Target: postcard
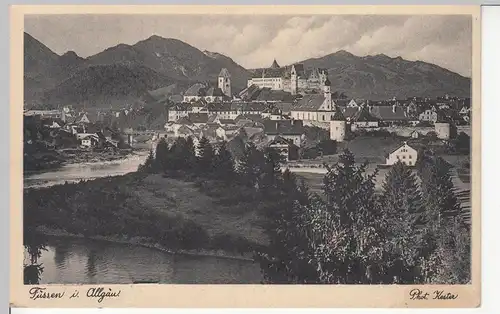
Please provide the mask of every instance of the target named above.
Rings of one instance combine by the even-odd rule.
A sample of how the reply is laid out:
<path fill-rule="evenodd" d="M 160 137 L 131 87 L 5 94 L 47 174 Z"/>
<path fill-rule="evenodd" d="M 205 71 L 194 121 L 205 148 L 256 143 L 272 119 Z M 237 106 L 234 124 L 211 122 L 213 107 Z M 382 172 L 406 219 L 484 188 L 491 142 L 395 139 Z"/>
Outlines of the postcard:
<path fill-rule="evenodd" d="M 239 307 L 478 307 L 481 299 L 480 236 L 480 7 L 476 6 L 69 6 L 11 6 L 11 256 L 11 307 Z"/>

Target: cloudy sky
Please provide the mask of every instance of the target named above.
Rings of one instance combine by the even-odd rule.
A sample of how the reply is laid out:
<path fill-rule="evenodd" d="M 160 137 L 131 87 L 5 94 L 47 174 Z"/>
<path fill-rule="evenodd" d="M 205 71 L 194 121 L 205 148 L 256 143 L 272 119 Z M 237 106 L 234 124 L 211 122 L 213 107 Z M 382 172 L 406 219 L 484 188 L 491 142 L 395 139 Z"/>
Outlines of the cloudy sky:
<path fill-rule="evenodd" d="M 207 15 L 203 16 L 181 15 L 39 15 L 25 17 L 25 30 L 57 53 L 61 54 L 71 49 L 84 58 L 121 43 L 133 44 L 152 35 L 179 39 L 199 49 L 223 53 L 247 68 L 268 67 L 274 58 L 282 65 L 314 57 L 319 57 L 343 49 L 359 56 L 372 55 L 382 53 L 392 57 L 400 56 L 409 60 L 420 60 L 433 63 L 449 69 L 465 76 L 471 76 L 472 30 L 472 20 L 470 16 L 374 16 L 321 15 L 313 16 L 237 16 Z"/>

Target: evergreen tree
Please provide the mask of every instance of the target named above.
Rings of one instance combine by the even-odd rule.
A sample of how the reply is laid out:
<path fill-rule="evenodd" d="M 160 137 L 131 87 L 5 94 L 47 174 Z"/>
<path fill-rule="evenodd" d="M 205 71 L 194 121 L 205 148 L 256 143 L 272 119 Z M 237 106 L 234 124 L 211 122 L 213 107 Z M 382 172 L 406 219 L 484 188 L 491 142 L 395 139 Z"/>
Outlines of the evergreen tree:
<path fill-rule="evenodd" d="M 264 158 L 262 152 L 257 149 L 255 145 L 251 142 L 249 142 L 246 147 L 243 156 L 239 160 L 237 164 L 237 172 L 240 176 L 242 183 L 246 185 L 254 188 L 262 171 L 264 162 Z"/>
<path fill-rule="evenodd" d="M 214 168 L 216 176 L 223 181 L 227 182 L 231 182 L 234 178 L 234 164 L 233 159 L 231 154 L 227 148 L 227 144 L 224 140 L 219 146 L 217 150 L 217 153 L 214 159 Z"/>
<path fill-rule="evenodd" d="M 188 160 L 186 153 L 186 149 L 187 143 L 186 139 L 182 137 L 178 137 L 172 145 L 169 151 L 170 155 L 171 164 L 170 169 L 175 170 L 184 170 L 188 169 Z"/>
<path fill-rule="evenodd" d="M 196 150 L 193 139 L 190 135 L 186 141 L 183 154 L 186 158 L 186 169 L 195 171 L 194 167 L 196 166 Z"/>
<path fill-rule="evenodd" d="M 422 267 L 427 273 L 427 281 L 437 283 L 464 283 L 470 281 L 470 229 L 468 223 L 461 214 L 461 207 L 455 192 L 450 173 L 450 165 L 440 157 L 430 155 L 423 161 L 419 171 L 425 207 L 425 226 L 428 236 L 427 248 L 428 262 Z"/>
<path fill-rule="evenodd" d="M 378 172 L 366 176 L 366 163 L 358 167 L 355 163 L 354 157 L 350 151 L 344 150 L 337 163 L 334 167 L 327 167 L 328 171 L 324 179 L 324 191 L 326 200 L 324 204 L 319 200 L 315 201 L 307 210 L 307 228 L 306 232 L 310 242 L 309 244 L 314 253 L 314 257 L 311 261 L 318 271 L 320 282 L 326 283 L 349 284 L 356 284 L 381 282 L 380 278 L 382 258 L 382 241 L 379 223 L 380 218 L 375 206 L 374 187 L 374 178 Z"/>
<path fill-rule="evenodd" d="M 147 158 L 144 163 L 145 164 L 140 164 L 138 168 L 138 172 L 143 172 L 154 173 L 158 170 L 156 166 L 155 157 L 152 150 L 151 150 Z"/>
<path fill-rule="evenodd" d="M 204 174 L 208 174 L 213 172 L 214 166 L 214 151 L 212 146 L 209 141 L 206 137 L 202 137 L 198 145 L 198 168 L 200 173 Z"/>
<path fill-rule="evenodd" d="M 261 168 L 262 173 L 259 179 L 259 187 L 264 194 L 265 195 L 269 196 L 273 195 L 272 191 L 275 191 L 278 187 L 281 175 L 281 164 L 284 160 L 283 156 L 279 154 L 276 150 L 272 148 L 266 147 L 264 151 L 264 161 L 262 169 Z"/>
<path fill-rule="evenodd" d="M 421 279 L 419 271 L 419 267 L 422 251 L 425 247 L 424 238 L 425 234 L 422 228 L 423 209 L 422 198 L 415 176 L 410 169 L 402 163 L 398 161 L 387 174 L 383 186 L 383 194 L 381 198 L 381 213 L 382 219 L 381 224 L 384 231 L 384 236 L 385 268 L 388 276 L 384 281 L 391 283 L 407 284 L 418 283 Z"/>
<path fill-rule="evenodd" d="M 165 171 L 171 168 L 171 161 L 169 148 L 168 144 L 165 139 L 166 138 L 161 138 L 156 147 L 155 158 L 155 169 L 161 170 Z"/>
<path fill-rule="evenodd" d="M 267 219 L 266 232 L 269 238 L 269 244 L 267 248 L 259 252 L 258 258 L 266 280 L 271 283 L 302 283 L 317 282 L 317 274 L 314 268 L 309 263 L 311 251 L 310 253 L 307 240 L 302 231 L 303 226 L 299 223 L 304 220 L 301 216 L 304 212 L 302 206 L 306 206 L 309 200 L 307 190 L 298 185 L 296 178 L 287 168 L 281 178 L 279 187 L 281 195 L 275 198 L 276 204 L 270 207 L 266 214 Z"/>

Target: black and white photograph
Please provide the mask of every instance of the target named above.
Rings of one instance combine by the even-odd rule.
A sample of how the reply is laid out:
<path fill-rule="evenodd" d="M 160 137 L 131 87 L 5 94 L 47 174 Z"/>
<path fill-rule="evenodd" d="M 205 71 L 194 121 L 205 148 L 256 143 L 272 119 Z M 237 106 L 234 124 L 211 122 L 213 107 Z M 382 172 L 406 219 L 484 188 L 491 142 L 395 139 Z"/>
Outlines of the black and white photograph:
<path fill-rule="evenodd" d="M 473 165 L 472 142 L 472 117 L 476 104 L 472 95 L 473 51 L 473 19 L 472 15 L 368 14 L 63 14 L 25 14 L 23 41 L 23 169 L 22 232 L 24 285 L 138 284 L 371 285 L 470 285 L 472 281 L 472 200 Z"/>

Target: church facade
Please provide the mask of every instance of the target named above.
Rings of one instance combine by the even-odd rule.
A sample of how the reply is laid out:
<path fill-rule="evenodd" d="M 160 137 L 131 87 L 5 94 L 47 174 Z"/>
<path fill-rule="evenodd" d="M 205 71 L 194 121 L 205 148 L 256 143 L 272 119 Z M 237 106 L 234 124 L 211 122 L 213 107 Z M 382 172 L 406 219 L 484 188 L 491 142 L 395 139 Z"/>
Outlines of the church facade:
<path fill-rule="evenodd" d="M 289 92 L 293 95 L 301 93 L 313 93 L 321 90 L 327 78 L 328 74 L 326 69 L 318 68 L 305 69 L 304 64 L 295 64 L 288 66 L 280 67 L 275 59 L 270 68 L 267 68 L 254 70 L 251 78 L 248 79 L 247 86 L 249 87 L 253 85 L 263 88 L 270 88 L 273 90 L 281 90 Z"/>

